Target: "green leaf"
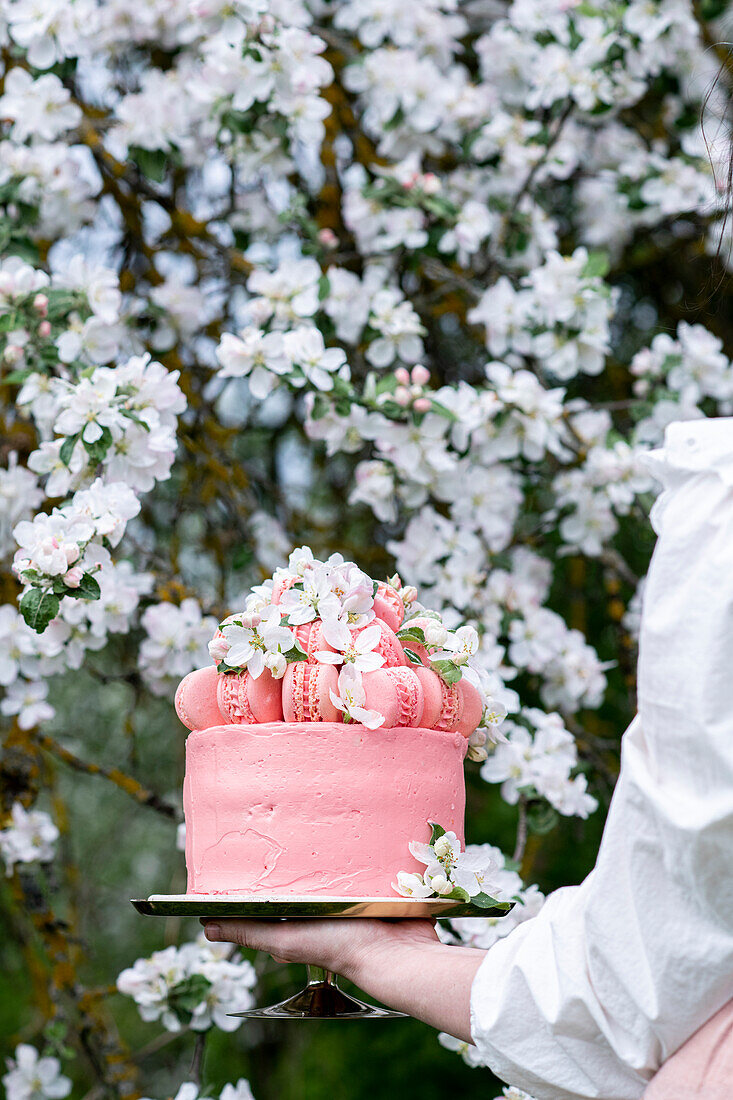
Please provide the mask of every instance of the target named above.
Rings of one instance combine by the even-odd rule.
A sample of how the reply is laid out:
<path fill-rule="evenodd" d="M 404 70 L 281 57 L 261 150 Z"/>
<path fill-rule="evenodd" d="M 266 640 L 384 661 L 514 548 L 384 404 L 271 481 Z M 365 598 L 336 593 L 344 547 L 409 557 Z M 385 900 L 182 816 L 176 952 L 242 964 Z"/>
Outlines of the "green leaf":
<path fill-rule="evenodd" d="M 99 599 L 101 594 L 99 584 L 93 575 L 89 573 L 85 573 L 82 577 L 79 586 L 74 590 L 74 594 L 90 600 L 95 600 Z"/>
<path fill-rule="evenodd" d="M 0 315 L 0 332 L 6 332 L 10 331 L 16 327 L 18 322 L 17 314 L 13 311 L 8 312 Z"/>
<path fill-rule="evenodd" d="M 594 250 L 589 253 L 587 261 L 582 271 L 582 275 L 587 278 L 598 276 L 602 278 L 607 274 L 610 268 L 610 262 L 608 253 L 602 250 Z"/>
<path fill-rule="evenodd" d="M 471 897 L 471 902 L 481 908 L 490 908 L 499 907 L 507 910 L 510 908 L 510 904 L 506 902 L 501 902 L 485 893 L 481 892 Z"/>
<path fill-rule="evenodd" d="M 166 152 L 159 150 L 152 150 L 133 145 L 129 149 L 130 157 L 145 176 L 157 182 L 162 182 L 165 177 L 168 157 Z"/>
<path fill-rule="evenodd" d="M 331 410 L 331 402 L 320 392 L 316 392 L 311 411 L 311 419 L 315 420 L 323 418 Z"/>
<path fill-rule="evenodd" d="M 61 462 L 68 467 L 71 460 L 72 454 L 75 446 L 80 437 L 80 433 L 66 438 L 60 449 L 59 456 Z"/>
<path fill-rule="evenodd" d="M 31 588 L 21 599 L 19 609 L 27 625 L 39 634 L 43 632 L 51 621 L 55 618 L 59 610 L 59 597 L 54 593 L 45 591 L 39 588 Z"/>
<path fill-rule="evenodd" d="M 9 372 L 2 380 L 3 383 L 12 384 L 22 384 L 33 372 L 32 368 L 25 368 Z"/>
<path fill-rule="evenodd" d="M 438 824 L 434 822 L 428 822 L 431 826 L 432 832 L 429 843 L 432 847 L 438 839 L 445 834 L 446 830 Z"/>
<path fill-rule="evenodd" d="M 459 900 L 465 902 L 471 901 L 470 896 L 466 890 L 458 886 L 454 886 L 454 889 L 448 894 L 441 894 L 440 897 L 449 900 Z"/>
<path fill-rule="evenodd" d="M 112 435 L 110 429 L 106 426 L 102 426 L 101 435 L 95 442 L 89 443 L 82 438 L 83 444 L 88 454 L 92 464 L 97 465 L 103 461 L 112 442 Z"/>
<path fill-rule="evenodd" d="M 318 284 L 318 300 L 322 301 L 330 294 L 330 283 L 328 278 L 325 274 L 320 277 Z"/>
<path fill-rule="evenodd" d="M 397 637 L 402 641 L 413 641 L 423 645 L 427 644 L 423 628 L 418 626 L 409 627 L 402 629 L 397 632 Z"/>
<path fill-rule="evenodd" d="M 131 410 L 124 410 L 122 414 L 131 420 L 144 430 L 149 433 L 151 429 L 149 425 L 141 417 Z"/>
<path fill-rule="evenodd" d="M 404 647 L 404 652 L 412 664 L 421 665 L 422 663 L 420 658 L 414 651 L 407 647 Z"/>
<path fill-rule="evenodd" d="M 458 422 L 459 418 L 450 410 L 433 399 L 431 397 L 431 407 L 430 411 L 436 413 L 453 422 Z"/>
<path fill-rule="evenodd" d="M 288 662 L 288 663 L 295 662 L 300 662 L 308 659 L 307 653 L 305 653 L 299 646 L 295 646 L 283 654 Z"/>
<path fill-rule="evenodd" d="M 168 994 L 168 1002 L 169 1006 L 183 1023 L 189 1023 L 196 1008 L 205 999 L 213 983 L 203 975 L 198 973 L 190 975 L 172 987 Z"/>
<path fill-rule="evenodd" d="M 441 678 L 445 683 L 450 684 L 458 682 L 462 677 L 461 669 L 449 660 L 439 660 L 435 661 L 431 661 L 431 667 Z"/>

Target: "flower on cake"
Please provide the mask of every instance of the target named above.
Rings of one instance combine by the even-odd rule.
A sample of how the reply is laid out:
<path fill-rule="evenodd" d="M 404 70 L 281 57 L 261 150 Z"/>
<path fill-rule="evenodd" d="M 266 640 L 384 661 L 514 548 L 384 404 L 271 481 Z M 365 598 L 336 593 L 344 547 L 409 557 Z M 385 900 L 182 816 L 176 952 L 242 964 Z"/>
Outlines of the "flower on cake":
<path fill-rule="evenodd" d="M 361 672 L 373 671 L 383 666 L 385 658 L 380 654 L 373 651 L 380 645 L 381 635 L 378 625 L 372 625 L 354 634 L 350 633 L 350 637 L 343 650 L 339 652 L 320 650 L 315 653 L 316 658 L 323 663 L 340 664 L 352 664 L 355 669 Z"/>
<path fill-rule="evenodd" d="M 481 847 L 461 851 L 460 841 L 454 831 L 445 831 L 440 825 L 431 822 L 432 832 L 431 843 L 409 842 L 409 851 L 418 862 L 424 863 L 426 868 L 422 875 L 408 872 L 399 872 L 392 888 L 404 896 L 427 898 L 436 896 L 457 900 L 473 900 L 476 904 L 486 906 L 494 904 L 498 886 L 499 865 L 495 859 Z"/>
<path fill-rule="evenodd" d="M 375 729 L 387 721 L 379 709 L 374 709 L 369 684 L 361 677 L 386 667 L 425 665 L 449 687 L 465 679 L 467 688 L 461 692 L 460 709 L 469 698 L 471 721 L 479 721 L 476 730 L 465 729 L 468 760 L 486 761 L 490 745 L 503 741 L 500 726 L 507 709 L 494 697 L 503 684 L 497 670 L 505 651 L 499 646 L 489 647 L 471 623 L 444 622 L 441 614 L 418 603 L 416 587 L 403 584 L 397 572 L 383 581 L 374 580 L 355 563 L 335 552 L 322 562 L 307 545 L 293 549 L 285 567 L 276 568 L 272 577 L 249 590 L 243 610 L 223 619 L 209 644 L 209 653 L 223 675 L 247 670 L 254 679 L 267 669 L 276 680 L 285 679 L 291 662 L 313 661 L 352 671 L 328 687 L 331 702 L 344 718 Z"/>
<path fill-rule="evenodd" d="M 253 678 L 257 679 L 266 668 L 277 679 L 283 676 L 287 667 L 287 658 L 283 655 L 295 647 L 296 643 L 293 631 L 281 625 L 282 613 L 278 607 L 272 605 L 261 614 L 255 613 L 233 616 L 221 626 L 225 642 L 228 647 L 223 658 L 229 668 L 246 668 Z"/>
<path fill-rule="evenodd" d="M 361 674 L 353 663 L 344 665 L 339 673 L 338 682 L 338 694 L 331 689 L 329 693 L 332 702 L 336 708 L 344 713 L 344 722 L 356 721 L 371 729 L 375 729 L 384 724 L 385 716 L 373 709 L 367 709 L 364 705 L 366 701 L 366 694 L 363 684 Z"/>
<path fill-rule="evenodd" d="M 309 570 L 304 575 L 302 580 L 283 592 L 280 603 L 289 623 L 293 625 L 300 625 L 312 621 L 318 617 L 321 605 L 332 593 L 329 577 L 325 569 L 316 567 Z"/>

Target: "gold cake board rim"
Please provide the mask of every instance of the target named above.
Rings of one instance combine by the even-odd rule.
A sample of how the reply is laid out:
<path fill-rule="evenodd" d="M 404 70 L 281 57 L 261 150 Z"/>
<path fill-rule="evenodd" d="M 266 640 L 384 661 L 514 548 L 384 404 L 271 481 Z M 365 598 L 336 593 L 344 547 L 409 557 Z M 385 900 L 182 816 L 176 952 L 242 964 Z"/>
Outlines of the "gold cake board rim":
<path fill-rule="evenodd" d="M 488 908 L 459 900 L 439 898 L 361 897 L 326 896 L 321 898 L 268 895 L 228 895 L 224 898 L 219 895 L 153 894 L 146 898 L 131 899 L 131 903 L 140 914 L 156 916 L 179 916 L 254 919 L 322 919 L 357 918 L 398 919 L 471 917 L 498 918 L 506 915 L 513 908 L 514 902 L 499 902 Z"/>

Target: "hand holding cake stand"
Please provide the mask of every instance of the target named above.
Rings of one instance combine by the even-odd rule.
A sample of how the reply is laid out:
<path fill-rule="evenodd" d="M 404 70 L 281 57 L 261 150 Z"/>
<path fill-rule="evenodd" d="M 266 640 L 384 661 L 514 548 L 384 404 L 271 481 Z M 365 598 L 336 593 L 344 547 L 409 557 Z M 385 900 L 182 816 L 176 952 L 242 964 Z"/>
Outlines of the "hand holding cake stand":
<path fill-rule="evenodd" d="M 503 917 L 513 907 L 511 902 L 497 902 L 491 907 L 479 907 L 468 902 L 442 899 L 378 898 L 243 898 L 229 897 L 225 899 L 190 895 L 153 895 L 146 899 L 134 899 L 132 903 L 139 913 L 157 916 L 195 916 L 203 921 L 232 918 L 269 921 L 292 920 L 374 919 L 395 920 L 435 919 L 466 916 Z M 276 1004 L 227 1014 L 234 1017 L 273 1019 L 381 1019 L 406 1017 L 405 1013 L 367 1003 L 344 992 L 338 985 L 338 975 L 321 967 L 307 965 L 308 979 L 305 987 L 292 996 Z"/>
<path fill-rule="evenodd" d="M 271 921 L 375 918 L 387 920 L 504 915 L 512 906 L 483 893 L 483 870 L 463 889 L 457 879 L 465 812 L 464 758 L 483 759 L 488 726 L 500 710 L 481 686 L 481 668 L 469 666 L 480 640 L 473 626 L 447 630 L 438 613 L 414 607 L 417 591 L 396 577 L 378 583 L 338 554 L 320 563 L 306 546 L 292 553 L 288 565 L 251 591 L 244 610 L 224 619 L 208 647 L 214 664 L 187 674 L 176 691 L 175 710 L 188 730 L 183 798 L 186 827 L 187 895 L 154 896 L 132 902 L 142 913 Z M 351 998 L 338 988 L 335 973 L 310 966 L 307 986 L 281 1004 L 236 1013 L 246 1017 L 373 1019 L 404 1015 Z M 473 874 L 467 857 L 463 873 Z M 440 849 L 430 846 L 443 835 Z"/>

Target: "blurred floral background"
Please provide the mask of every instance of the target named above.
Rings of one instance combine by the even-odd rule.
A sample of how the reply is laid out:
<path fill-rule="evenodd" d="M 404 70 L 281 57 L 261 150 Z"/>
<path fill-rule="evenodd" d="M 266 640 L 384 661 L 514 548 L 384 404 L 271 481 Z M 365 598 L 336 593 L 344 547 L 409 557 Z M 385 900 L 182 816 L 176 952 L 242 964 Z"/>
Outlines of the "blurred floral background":
<path fill-rule="evenodd" d="M 489 948 L 563 884 L 579 882 L 592 866 L 618 768 L 619 739 L 635 710 L 636 639 L 653 536 L 647 515 L 659 486 L 643 472 L 637 456 L 662 442 L 669 421 L 733 413 L 729 180 L 730 18 L 722 0 L 47 0 L 4 0 L 1 6 L 0 173 L 0 683 L 2 687 L 0 1029 L 7 1100 L 135 1098 L 298 1100 L 521 1096 L 479 1064 L 474 1051 L 413 1021 L 359 1024 L 239 1022 L 226 1012 L 287 995 L 302 973 L 200 941 L 197 922 L 140 918 L 128 898 L 186 889 L 181 837 L 184 733 L 171 704 L 178 679 L 209 660 L 206 646 L 219 620 L 302 544 L 322 558 L 337 550 L 375 576 L 399 574 L 452 625 L 468 620 L 480 633 L 479 661 L 503 720 L 467 767 L 467 838 L 500 860 L 506 893 L 522 899 L 508 918 L 451 922 L 444 938 Z"/>

